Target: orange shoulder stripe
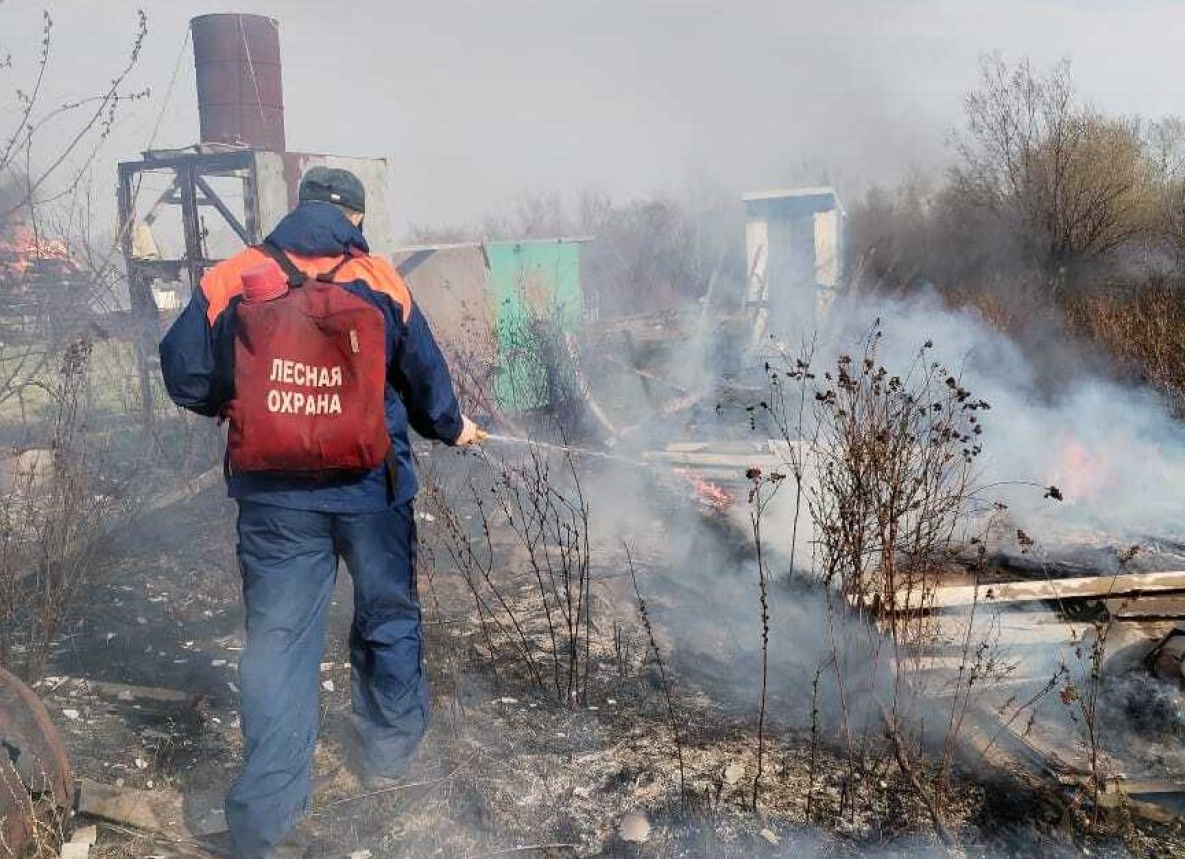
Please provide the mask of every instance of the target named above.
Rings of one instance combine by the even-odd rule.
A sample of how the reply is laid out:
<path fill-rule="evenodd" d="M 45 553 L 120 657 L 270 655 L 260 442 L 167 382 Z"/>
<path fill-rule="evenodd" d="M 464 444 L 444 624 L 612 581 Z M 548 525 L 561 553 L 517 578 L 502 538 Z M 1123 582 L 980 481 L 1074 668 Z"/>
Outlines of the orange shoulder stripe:
<path fill-rule="evenodd" d="M 374 256 L 361 256 L 355 258 L 340 270 L 336 280 L 362 279 L 375 291 L 386 294 L 399 305 L 405 323 L 410 317 L 412 305 L 412 297 L 403 279 L 386 259 Z"/>
<path fill-rule="evenodd" d="M 241 275 L 245 269 L 263 262 L 268 258 L 260 250 L 250 247 L 219 263 L 205 273 L 201 281 L 201 288 L 208 303 L 207 316 L 208 321 L 211 326 L 234 298 L 242 292 Z"/>

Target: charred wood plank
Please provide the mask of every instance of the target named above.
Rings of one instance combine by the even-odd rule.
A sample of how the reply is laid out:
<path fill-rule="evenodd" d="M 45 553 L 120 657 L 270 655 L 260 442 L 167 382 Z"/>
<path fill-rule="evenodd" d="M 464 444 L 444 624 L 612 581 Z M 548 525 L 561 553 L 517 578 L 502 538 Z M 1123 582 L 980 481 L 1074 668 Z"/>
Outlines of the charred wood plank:
<path fill-rule="evenodd" d="M 82 678 L 68 678 L 67 682 L 74 681 L 81 690 L 98 696 L 128 701 L 138 700 L 189 707 L 195 705 L 200 696 L 191 692 L 163 687 L 152 687 Z"/>

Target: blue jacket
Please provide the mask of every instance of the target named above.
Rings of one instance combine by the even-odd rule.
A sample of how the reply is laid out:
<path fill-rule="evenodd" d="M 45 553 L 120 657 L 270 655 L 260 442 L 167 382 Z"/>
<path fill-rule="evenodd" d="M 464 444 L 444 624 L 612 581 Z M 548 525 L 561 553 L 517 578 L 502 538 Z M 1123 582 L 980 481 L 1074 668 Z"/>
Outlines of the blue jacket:
<path fill-rule="evenodd" d="M 347 513 L 375 512 L 412 500 L 418 488 L 408 434 L 409 425 L 424 437 L 452 444 L 461 433 L 461 414 L 445 360 L 427 324 L 400 277 L 386 260 L 368 255 L 369 248 L 361 232 L 332 204 L 313 202 L 301 204 L 278 224 L 267 239 L 287 252 L 298 267 L 311 274 L 329 270 L 348 252 L 360 253 L 339 270 L 334 280 L 372 303 L 385 315 L 387 343 L 386 417 L 397 466 L 394 495 L 390 491 L 384 466 L 361 476 L 323 480 L 260 473 L 234 474 L 229 479 L 230 497 L 294 509 Z M 234 310 L 241 298 L 240 272 L 267 259 L 261 251 L 250 247 L 211 269 L 159 346 L 162 369 L 167 392 L 177 405 L 205 416 L 218 416 L 234 395 L 233 368 Z"/>

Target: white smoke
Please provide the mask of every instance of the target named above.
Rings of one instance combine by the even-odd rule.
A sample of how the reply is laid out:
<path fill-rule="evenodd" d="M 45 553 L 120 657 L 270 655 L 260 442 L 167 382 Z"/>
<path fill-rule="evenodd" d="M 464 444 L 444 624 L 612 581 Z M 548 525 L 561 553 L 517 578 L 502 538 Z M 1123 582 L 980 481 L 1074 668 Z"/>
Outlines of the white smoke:
<path fill-rule="evenodd" d="M 928 291 L 908 300 L 851 296 L 835 305 L 819 357 L 825 360 L 852 349 L 877 318 L 884 329 L 878 359 L 894 373 L 908 367 L 924 343 L 933 342 L 933 356 L 961 377 L 964 387 L 993 407 L 983 418 L 982 483 L 989 487 L 984 496 L 1009 504 L 1012 520 L 1040 542 L 1139 541 L 1148 537 L 1181 537 L 1185 532 L 1185 432 L 1159 397 L 1150 390 L 1116 382 L 1086 370 L 1059 374 L 1067 379 L 1056 391 L 1044 390 L 1034 358 L 972 310 L 953 310 Z M 1047 498 L 1041 487 L 1056 486 L 1065 498 L 1060 503 Z M 1061 347 L 1050 360 L 1065 361 L 1067 350 Z"/>

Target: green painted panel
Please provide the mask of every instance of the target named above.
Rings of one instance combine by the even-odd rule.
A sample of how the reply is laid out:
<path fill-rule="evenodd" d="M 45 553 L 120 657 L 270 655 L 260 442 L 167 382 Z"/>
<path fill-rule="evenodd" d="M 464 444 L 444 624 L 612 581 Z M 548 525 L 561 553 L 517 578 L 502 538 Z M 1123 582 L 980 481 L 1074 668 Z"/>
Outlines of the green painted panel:
<path fill-rule="evenodd" d="M 580 279 L 580 245 L 574 242 L 541 241 L 537 242 L 497 242 L 486 245 L 487 262 L 486 291 L 495 325 L 499 364 L 495 395 L 501 408 L 510 413 L 553 406 L 570 399 L 574 379 L 565 337 L 579 330 L 583 313 Z"/>

